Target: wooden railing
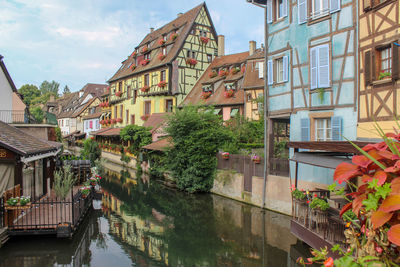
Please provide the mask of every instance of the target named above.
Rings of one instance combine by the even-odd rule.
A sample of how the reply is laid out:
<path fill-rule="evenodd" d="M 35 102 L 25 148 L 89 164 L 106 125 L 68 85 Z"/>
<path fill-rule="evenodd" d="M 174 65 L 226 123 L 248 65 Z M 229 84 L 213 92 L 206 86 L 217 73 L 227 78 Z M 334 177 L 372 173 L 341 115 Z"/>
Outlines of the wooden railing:
<path fill-rule="evenodd" d="M 331 208 L 325 211 L 311 209 L 305 200 L 301 201 L 302 200 L 293 199 L 292 212 L 292 220 L 299 224 L 305 228 L 310 231 L 317 235 L 322 239 L 331 244 L 343 243 L 345 240 L 344 232 L 345 228 L 345 223 L 339 216 L 339 212 L 337 209 Z M 329 191 L 323 190 L 319 190 L 315 191 L 310 191 L 311 195 L 317 194 L 318 197 L 329 197 Z M 308 235 L 305 232 L 304 235 Z"/>

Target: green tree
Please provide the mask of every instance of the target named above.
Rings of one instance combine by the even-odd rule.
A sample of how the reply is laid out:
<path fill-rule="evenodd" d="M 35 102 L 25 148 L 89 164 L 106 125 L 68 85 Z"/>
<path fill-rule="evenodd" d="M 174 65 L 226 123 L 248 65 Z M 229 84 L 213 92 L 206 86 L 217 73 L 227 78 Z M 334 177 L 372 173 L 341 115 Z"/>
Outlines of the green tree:
<path fill-rule="evenodd" d="M 54 95 L 56 98 L 57 96 L 50 92 L 48 92 L 32 99 L 31 101 L 31 105 L 45 104 L 46 103 L 49 101 L 51 95 Z"/>
<path fill-rule="evenodd" d="M 35 106 L 37 107 L 32 107 L 30 108 L 30 112 L 33 116 L 36 122 L 38 123 L 42 123 L 44 118 L 44 114 L 42 110 L 39 106 Z"/>
<path fill-rule="evenodd" d="M 69 88 L 66 84 L 63 90 L 63 95 L 71 93 L 70 89 Z"/>
<path fill-rule="evenodd" d="M 40 88 L 41 94 L 44 95 L 48 93 L 50 93 L 56 96 L 58 96 L 58 93 L 60 84 L 57 82 L 56 82 L 53 80 L 52 82 L 44 81 L 41 83 Z"/>
<path fill-rule="evenodd" d="M 208 192 L 212 187 L 216 172 L 217 163 L 216 154 L 221 146 L 227 143 L 232 142 L 234 138 L 231 132 L 224 126 L 221 116 L 214 116 L 214 108 L 201 108 L 193 106 L 188 106 L 169 116 L 167 123 L 166 131 L 172 139 L 173 146 L 167 150 L 166 161 L 166 166 L 176 181 L 178 188 L 191 193 L 196 192 Z"/>
<path fill-rule="evenodd" d="M 61 129 L 58 127 L 55 128 L 56 141 L 62 143 L 62 136 Z"/>
<path fill-rule="evenodd" d="M 121 140 L 126 141 L 124 142 L 130 141 L 130 152 L 136 156 L 138 156 L 142 146 L 144 146 L 151 143 L 152 141 L 152 136 L 148 128 L 142 126 L 134 125 L 128 125 L 121 130 L 120 133 Z"/>
<path fill-rule="evenodd" d="M 40 96 L 41 94 L 41 93 L 37 86 L 30 84 L 25 84 L 18 89 L 18 91 L 23 97 L 23 101 L 27 106 L 31 105 L 31 101 L 35 98 Z"/>
<path fill-rule="evenodd" d="M 93 167 L 95 165 L 95 161 L 100 158 L 101 158 L 101 151 L 97 142 L 96 141 L 89 138 L 83 142 L 83 149 L 81 152 L 81 156 L 85 157 L 85 158 L 90 160 Z"/>

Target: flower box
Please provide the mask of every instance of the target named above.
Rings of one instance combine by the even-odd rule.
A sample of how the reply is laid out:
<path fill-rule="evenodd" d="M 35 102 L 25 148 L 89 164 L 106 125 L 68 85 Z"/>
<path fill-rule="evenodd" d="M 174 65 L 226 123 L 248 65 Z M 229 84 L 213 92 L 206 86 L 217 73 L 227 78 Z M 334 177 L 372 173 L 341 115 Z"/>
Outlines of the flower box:
<path fill-rule="evenodd" d="M 199 62 L 195 59 L 193 58 L 188 58 L 186 61 L 187 64 L 193 66 L 194 66 Z"/>
<path fill-rule="evenodd" d="M 227 160 L 228 158 L 229 160 L 230 153 L 228 152 L 222 152 L 221 154 L 223 159 Z"/>
<path fill-rule="evenodd" d="M 137 52 L 135 50 L 131 55 L 131 57 L 136 57 L 137 56 Z"/>
<path fill-rule="evenodd" d="M 206 99 L 210 97 L 212 93 L 213 92 L 202 92 L 201 94 L 201 98 L 204 99 Z"/>
<path fill-rule="evenodd" d="M 218 74 L 220 77 L 224 77 L 228 75 L 228 72 L 225 70 L 220 70 L 218 73 Z"/>
<path fill-rule="evenodd" d="M 141 52 L 144 53 L 148 52 L 149 48 L 146 46 L 142 48 Z"/>
<path fill-rule="evenodd" d="M 217 76 L 219 74 L 215 71 L 213 71 L 209 73 L 209 78 L 213 78 Z"/>
<path fill-rule="evenodd" d="M 257 155 L 253 155 L 251 158 L 252 160 L 255 164 L 259 164 L 261 161 L 261 157 Z"/>
<path fill-rule="evenodd" d="M 148 121 L 147 120 L 149 117 L 149 115 L 147 114 L 142 116 L 141 115 L 141 119 L 144 121 Z"/>
<path fill-rule="evenodd" d="M 121 123 L 122 122 L 122 118 L 117 118 L 116 121 L 117 123 Z"/>
<path fill-rule="evenodd" d="M 143 66 L 147 65 L 150 61 L 149 59 L 144 59 L 142 60 L 141 60 L 140 64 Z"/>
<path fill-rule="evenodd" d="M 240 72 L 240 68 L 239 67 L 235 67 L 231 69 L 230 73 L 233 75 L 239 72 Z"/>
<path fill-rule="evenodd" d="M 163 39 L 159 39 L 158 42 L 158 44 L 162 46 L 163 45 L 164 45 L 166 41 Z"/>
<path fill-rule="evenodd" d="M 158 58 L 161 62 L 164 58 L 165 60 L 166 55 L 162 53 L 161 52 L 158 56 Z"/>
<path fill-rule="evenodd" d="M 166 86 L 167 84 L 167 82 L 165 81 L 161 81 L 158 83 L 158 87 L 162 87 L 161 88 Z"/>
<path fill-rule="evenodd" d="M 200 37 L 201 42 L 205 44 L 207 44 L 209 42 L 209 38 L 207 37 L 202 37 L 204 36 Z"/>
<path fill-rule="evenodd" d="M 5 204 L 4 206 L 5 210 L 16 210 L 27 209 L 31 208 L 31 203 L 28 203 L 24 205 L 20 205 L 19 202 L 17 205 L 13 205 Z"/>
<path fill-rule="evenodd" d="M 149 91 L 150 87 L 149 86 L 145 86 L 140 89 L 141 91 L 141 92 L 145 93 Z"/>
<path fill-rule="evenodd" d="M 170 40 L 173 41 L 178 37 L 178 34 L 176 33 L 174 33 L 170 35 Z"/>
<path fill-rule="evenodd" d="M 233 97 L 235 93 L 235 91 L 231 89 L 229 90 L 228 90 L 224 92 L 224 96 L 227 98 Z"/>
<path fill-rule="evenodd" d="M 114 94 L 118 97 L 121 97 L 122 93 L 121 91 L 118 91 Z"/>
<path fill-rule="evenodd" d="M 111 124 L 115 124 L 116 123 L 116 119 L 111 119 Z"/>

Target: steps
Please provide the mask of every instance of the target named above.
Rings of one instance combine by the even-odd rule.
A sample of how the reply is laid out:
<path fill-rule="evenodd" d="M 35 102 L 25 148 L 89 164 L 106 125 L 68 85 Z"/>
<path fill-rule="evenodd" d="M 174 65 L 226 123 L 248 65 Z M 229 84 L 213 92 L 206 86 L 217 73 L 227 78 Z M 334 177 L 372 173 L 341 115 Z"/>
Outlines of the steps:
<path fill-rule="evenodd" d="M 0 228 L 0 247 L 2 247 L 9 239 L 8 230 L 5 226 L 4 228 Z"/>

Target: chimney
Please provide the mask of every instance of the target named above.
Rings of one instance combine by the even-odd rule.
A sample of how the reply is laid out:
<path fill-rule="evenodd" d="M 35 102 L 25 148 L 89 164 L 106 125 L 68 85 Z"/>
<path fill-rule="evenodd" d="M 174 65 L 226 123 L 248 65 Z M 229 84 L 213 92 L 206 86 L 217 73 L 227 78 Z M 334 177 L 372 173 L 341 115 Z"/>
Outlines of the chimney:
<path fill-rule="evenodd" d="M 151 33 L 155 30 L 154 29 L 152 26 L 150 29 L 150 33 Z"/>
<path fill-rule="evenodd" d="M 224 56 L 225 54 L 225 42 L 224 35 L 218 35 L 218 56 Z"/>
<path fill-rule="evenodd" d="M 183 13 L 179 13 L 178 12 L 177 17 L 181 17 L 179 16 L 183 15 Z"/>
<path fill-rule="evenodd" d="M 249 56 L 253 55 L 256 49 L 256 41 L 249 41 Z"/>

